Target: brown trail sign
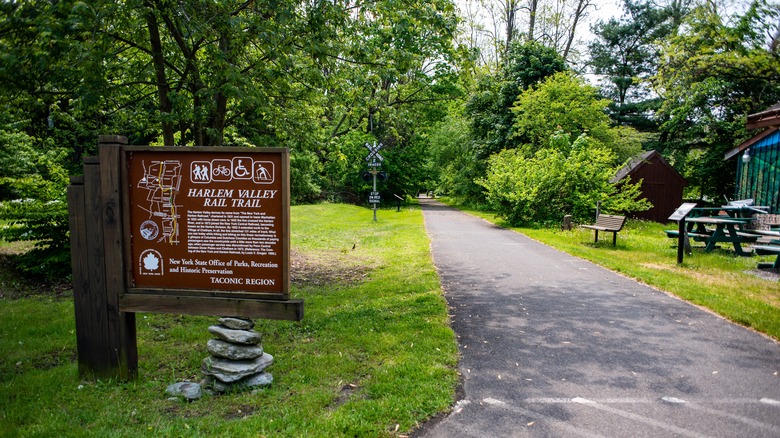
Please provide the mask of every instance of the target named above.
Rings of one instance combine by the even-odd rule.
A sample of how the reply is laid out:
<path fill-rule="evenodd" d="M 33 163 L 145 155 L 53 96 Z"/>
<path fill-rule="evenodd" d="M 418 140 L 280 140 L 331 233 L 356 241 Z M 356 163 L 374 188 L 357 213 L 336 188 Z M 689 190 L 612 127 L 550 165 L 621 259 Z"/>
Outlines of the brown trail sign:
<path fill-rule="evenodd" d="M 68 192 L 79 369 L 83 376 L 131 378 L 136 375 L 137 359 L 135 312 L 149 312 L 300 320 L 303 316 L 303 301 L 289 298 L 289 155 L 285 148 L 208 148 L 127 146 L 126 137 L 100 136 L 99 158 L 86 157 L 83 177 L 73 177 Z"/>

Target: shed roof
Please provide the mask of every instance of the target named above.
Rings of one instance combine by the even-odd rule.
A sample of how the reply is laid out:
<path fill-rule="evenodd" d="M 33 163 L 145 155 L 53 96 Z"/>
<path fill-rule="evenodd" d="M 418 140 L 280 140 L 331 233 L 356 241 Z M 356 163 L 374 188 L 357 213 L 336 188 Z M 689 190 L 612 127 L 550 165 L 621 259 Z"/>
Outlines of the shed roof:
<path fill-rule="evenodd" d="M 647 151 L 633 158 L 622 168 L 616 173 L 615 177 L 609 181 L 613 184 L 620 181 L 630 175 L 638 171 L 639 169 L 655 160 L 667 168 L 671 174 L 678 178 L 681 182 L 685 183 L 685 178 L 665 160 L 661 154 L 654 150 Z"/>
<path fill-rule="evenodd" d="M 780 131 L 780 127 L 773 127 L 765 130 L 746 141 L 736 147 L 729 150 L 724 154 L 724 160 L 728 160 L 739 154 L 739 153 L 752 146 L 764 139 L 769 137 L 776 132 Z"/>
<path fill-rule="evenodd" d="M 746 125 L 747 129 L 753 129 L 765 127 L 780 127 L 780 101 L 774 105 L 761 112 L 749 115 L 748 116 Z"/>
<path fill-rule="evenodd" d="M 728 160 L 767 137 L 780 130 L 780 102 L 779 102 L 765 110 L 754 114 L 748 115 L 746 126 L 747 129 L 754 129 L 766 127 L 770 128 L 759 133 L 736 147 L 729 150 L 724 154 L 724 160 Z"/>

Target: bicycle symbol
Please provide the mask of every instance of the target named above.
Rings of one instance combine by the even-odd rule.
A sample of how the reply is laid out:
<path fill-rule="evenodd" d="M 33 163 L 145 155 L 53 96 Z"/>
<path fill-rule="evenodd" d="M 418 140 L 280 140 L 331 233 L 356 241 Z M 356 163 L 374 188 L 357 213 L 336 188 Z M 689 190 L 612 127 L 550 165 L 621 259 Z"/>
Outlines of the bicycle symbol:
<path fill-rule="evenodd" d="M 220 166 L 215 166 L 212 171 L 213 176 L 217 177 L 220 176 L 230 176 L 231 172 L 231 171 L 228 167 L 223 165 L 218 165 Z"/>

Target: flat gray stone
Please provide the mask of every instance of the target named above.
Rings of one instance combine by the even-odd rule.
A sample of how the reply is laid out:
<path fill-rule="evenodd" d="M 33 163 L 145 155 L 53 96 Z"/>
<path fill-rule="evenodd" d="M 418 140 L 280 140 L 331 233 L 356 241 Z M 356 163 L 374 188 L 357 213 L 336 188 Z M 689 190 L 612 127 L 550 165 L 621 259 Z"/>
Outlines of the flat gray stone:
<path fill-rule="evenodd" d="M 235 344 L 225 341 L 217 339 L 210 339 L 207 344 L 207 349 L 210 354 L 217 357 L 234 360 L 243 360 L 254 359 L 263 355 L 263 349 L 260 344 L 254 345 L 249 345 Z"/>
<path fill-rule="evenodd" d="M 273 376 L 267 372 L 260 372 L 260 373 L 252 375 L 232 383 L 226 383 L 222 382 L 210 376 L 207 386 L 217 393 L 225 393 L 230 391 L 254 389 L 269 386 L 273 381 Z"/>
<path fill-rule="evenodd" d="M 211 377 L 210 381 L 209 386 L 213 391 L 219 394 L 225 393 L 229 391 L 234 387 L 235 383 L 224 383 L 215 378 Z"/>
<path fill-rule="evenodd" d="M 238 344 L 251 345 L 255 345 L 260 343 L 262 339 L 262 335 L 254 330 L 238 330 L 230 329 L 220 325 L 213 325 L 208 327 L 208 331 L 224 341 Z"/>
<path fill-rule="evenodd" d="M 270 373 L 266 372 L 263 372 L 250 376 L 240 381 L 240 384 L 248 388 L 254 388 L 266 386 L 271 385 L 273 381 L 273 377 Z"/>
<path fill-rule="evenodd" d="M 252 320 L 248 319 L 232 317 L 222 317 L 217 321 L 222 325 L 230 329 L 241 330 L 250 330 L 254 328 L 255 324 Z"/>
<path fill-rule="evenodd" d="M 224 383 L 231 383 L 251 375 L 259 373 L 272 364 L 274 358 L 270 354 L 266 353 L 256 359 L 237 361 L 210 356 L 203 360 L 201 368 L 204 374 L 214 377 Z"/>
<path fill-rule="evenodd" d="M 203 396 L 201 384 L 190 382 L 179 382 L 174 384 L 169 385 L 166 389 L 166 393 L 175 397 L 182 397 L 190 401 L 200 399 Z"/>

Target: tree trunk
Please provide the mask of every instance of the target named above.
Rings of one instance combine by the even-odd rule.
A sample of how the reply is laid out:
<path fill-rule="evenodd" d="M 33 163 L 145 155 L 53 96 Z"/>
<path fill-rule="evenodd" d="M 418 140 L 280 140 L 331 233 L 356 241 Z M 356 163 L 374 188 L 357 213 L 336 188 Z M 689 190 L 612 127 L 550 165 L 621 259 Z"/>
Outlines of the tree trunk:
<path fill-rule="evenodd" d="M 575 37 L 576 28 L 578 23 L 580 19 L 584 14 L 586 8 L 593 5 L 587 0 L 579 0 L 573 16 L 572 23 L 569 33 L 565 49 L 562 55 L 564 59 L 568 59 L 568 55 L 570 51 L 571 46 Z"/>
<path fill-rule="evenodd" d="M 153 5 L 147 2 L 146 20 L 149 33 L 153 64 L 156 78 L 159 102 L 159 108 L 162 118 L 162 125 L 163 141 L 164 145 L 169 146 L 174 145 L 174 130 L 173 125 L 170 120 L 170 115 L 172 111 L 172 107 L 169 97 L 169 83 L 168 85 L 165 69 L 164 58 L 158 24 Z"/>
<path fill-rule="evenodd" d="M 515 28 L 515 18 L 517 10 L 515 0 L 507 0 L 505 4 L 505 31 L 506 35 L 505 54 L 508 53 L 509 48 L 511 43 L 514 38 Z"/>
<path fill-rule="evenodd" d="M 224 130 L 227 117 L 227 107 L 228 99 L 222 91 L 217 91 L 214 96 L 214 101 L 215 107 L 210 117 L 210 121 L 209 125 L 211 129 L 208 133 L 209 141 L 209 145 L 220 146 L 224 144 Z M 219 44 L 219 49 L 227 59 L 229 55 L 229 40 L 224 34 L 220 39 Z"/>
<path fill-rule="evenodd" d="M 535 34 L 535 30 L 536 16 L 538 8 L 538 0 L 529 0 L 529 18 L 528 37 L 528 41 L 534 41 Z"/>

